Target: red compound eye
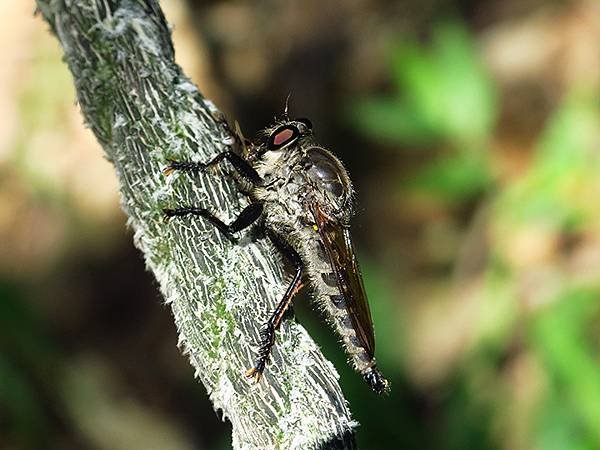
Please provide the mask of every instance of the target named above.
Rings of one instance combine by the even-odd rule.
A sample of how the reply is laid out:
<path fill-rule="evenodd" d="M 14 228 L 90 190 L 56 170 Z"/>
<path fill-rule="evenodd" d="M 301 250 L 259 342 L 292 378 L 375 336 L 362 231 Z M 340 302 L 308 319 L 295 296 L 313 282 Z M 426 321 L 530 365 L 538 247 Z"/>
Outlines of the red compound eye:
<path fill-rule="evenodd" d="M 270 135 L 268 145 L 269 149 L 275 150 L 283 147 L 291 143 L 297 139 L 299 135 L 299 131 L 296 127 L 288 125 L 284 125 L 276 130 Z"/>
<path fill-rule="evenodd" d="M 285 129 L 275 135 L 273 139 L 273 144 L 277 146 L 284 144 L 293 137 L 294 133 L 291 129 Z"/>

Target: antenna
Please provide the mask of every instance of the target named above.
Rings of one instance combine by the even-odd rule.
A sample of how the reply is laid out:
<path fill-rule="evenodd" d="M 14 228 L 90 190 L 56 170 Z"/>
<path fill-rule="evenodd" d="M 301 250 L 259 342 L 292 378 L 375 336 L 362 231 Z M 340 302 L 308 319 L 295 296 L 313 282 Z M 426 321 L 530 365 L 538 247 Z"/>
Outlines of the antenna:
<path fill-rule="evenodd" d="M 284 114 L 284 119 L 287 121 L 289 121 L 288 108 L 289 110 L 289 101 L 291 96 L 291 92 L 289 92 L 286 98 Z"/>

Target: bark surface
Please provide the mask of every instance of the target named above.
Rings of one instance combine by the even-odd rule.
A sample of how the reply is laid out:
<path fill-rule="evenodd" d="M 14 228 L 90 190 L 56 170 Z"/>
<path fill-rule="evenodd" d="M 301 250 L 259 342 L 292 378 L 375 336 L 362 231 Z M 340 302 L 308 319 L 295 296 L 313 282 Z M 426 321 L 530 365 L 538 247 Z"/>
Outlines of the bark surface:
<path fill-rule="evenodd" d="M 156 0 L 37 0 L 38 8 L 63 46 L 66 61 L 73 75 L 79 103 L 87 125 L 94 133 L 115 168 L 119 180 L 123 206 L 135 235 L 135 244 L 143 253 L 148 269 L 154 273 L 166 301 L 172 309 L 182 351 L 188 356 L 196 375 L 206 388 L 215 407 L 231 422 L 233 447 L 237 449 L 355 448 L 351 415 L 338 383 L 338 375 L 303 328 L 292 320 L 285 321 L 276 337 L 276 346 L 262 382 L 254 384 L 244 377 L 245 370 L 253 366 L 260 338 L 259 330 L 286 289 L 285 277 L 278 252 L 264 239 L 244 239 L 241 245 L 233 246 L 203 219 L 174 219 L 167 223 L 163 218 L 162 208 L 185 204 L 206 206 L 226 221 L 231 221 L 246 203 L 229 177 L 212 172 L 193 178 L 183 173 L 167 177 L 161 172 L 169 159 L 206 161 L 226 148 L 233 140 L 219 121 L 219 112 L 212 103 L 203 97 L 175 63 L 169 28 Z"/>

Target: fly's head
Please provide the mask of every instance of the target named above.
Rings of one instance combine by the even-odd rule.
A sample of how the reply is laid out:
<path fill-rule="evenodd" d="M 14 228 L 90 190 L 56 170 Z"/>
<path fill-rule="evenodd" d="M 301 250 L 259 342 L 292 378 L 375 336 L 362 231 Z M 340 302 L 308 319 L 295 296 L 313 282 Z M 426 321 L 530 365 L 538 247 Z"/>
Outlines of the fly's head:
<path fill-rule="evenodd" d="M 265 148 L 269 151 L 280 151 L 285 149 L 289 149 L 293 146 L 299 147 L 305 142 L 312 138 L 312 123 L 307 118 L 299 118 L 292 120 L 285 120 L 266 130 L 266 143 Z"/>
<path fill-rule="evenodd" d="M 312 133 L 312 123 L 307 119 L 285 120 L 266 130 L 264 142 L 256 148 L 261 157 L 265 159 L 277 160 L 282 165 L 293 166 L 295 174 L 302 180 L 302 188 L 303 201 L 319 207 L 321 211 L 331 218 L 341 223 L 347 223 L 350 217 L 352 208 L 352 186 L 347 173 L 340 161 L 329 151 L 315 143 Z"/>
<path fill-rule="evenodd" d="M 301 143 L 311 138 L 312 134 L 312 123 L 307 119 L 297 119 L 291 120 L 287 119 L 277 123 L 261 132 L 261 136 L 256 144 L 251 147 L 251 151 L 250 160 L 257 161 L 268 159 L 288 158 Z"/>

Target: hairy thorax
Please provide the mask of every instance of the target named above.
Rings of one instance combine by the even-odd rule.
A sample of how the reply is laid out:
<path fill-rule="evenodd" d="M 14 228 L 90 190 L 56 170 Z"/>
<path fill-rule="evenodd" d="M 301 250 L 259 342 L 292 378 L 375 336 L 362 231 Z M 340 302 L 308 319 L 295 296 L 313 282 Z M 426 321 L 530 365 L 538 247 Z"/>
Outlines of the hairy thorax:
<path fill-rule="evenodd" d="M 302 172 L 302 163 L 303 155 L 298 152 L 290 154 L 284 151 L 266 151 L 256 168 L 263 181 L 260 186 L 256 187 L 252 194 L 256 199 L 264 202 L 266 223 L 284 236 L 299 229 L 310 222 L 306 209 L 304 205 L 308 198 L 308 188 L 305 177 Z"/>

